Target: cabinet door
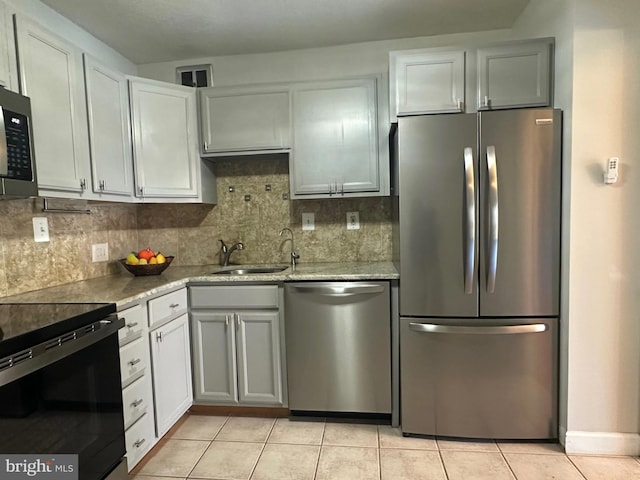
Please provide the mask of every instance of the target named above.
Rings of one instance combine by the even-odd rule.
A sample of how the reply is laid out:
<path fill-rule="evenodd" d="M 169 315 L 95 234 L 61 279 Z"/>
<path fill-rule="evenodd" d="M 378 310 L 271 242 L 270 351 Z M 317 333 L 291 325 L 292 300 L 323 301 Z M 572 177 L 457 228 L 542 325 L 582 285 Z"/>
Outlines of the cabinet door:
<path fill-rule="evenodd" d="M 478 109 L 494 109 L 515 107 L 546 106 L 550 105 L 550 63 L 551 41 L 542 40 L 478 49 Z"/>
<path fill-rule="evenodd" d="M 155 399 L 156 426 L 158 438 L 162 436 L 182 415 L 192 404 L 192 387 L 191 360 L 189 342 L 188 315 L 185 314 L 150 333 L 150 338 L 153 372 L 153 380 Z"/>
<path fill-rule="evenodd" d="M 136 195 L 143 197 L 169 198 L 174 197 L 197 197 L 200 178 L 197 149 L 196 91 L 192 88 L 128 76 L 130 80 L 131 109 L 134 152 L 134 163 L 136 179 Z"/>
<path fill-rule="evenodd" d="M 279 313 L 275 311 L 250 311 L 246 310 L 237 312 L 239 327 L 237 342 L 238 382 L 238 392 L 240 402 L 275 404 L 282 404 L 282 390 L 279 335 Z"/>
<path fill-rule="evenodd" d="M 291 191 L 294 199 L 314 194 L 341 195 L 353 192 L 374 192 L 379 190 L 380 180 L 378 161 L 376 79 L 359 79 L 301 84 L 293 87 L 292 105 L 293 117 L 293 150 L 290 156 Z"/>
<path fill-rule="evenodd" d="M 16 15 L 16 25 L 21 93 L 31 98 L 34 137 L 38 182 L 40 189 L 81 193 L 87 186 L 89 167 L 88 136 L 84 86 L 82 74 L 82 53 L 78 48 L 25 18 Z"/>
<path fill-rule="evenodd" d="M 414 50 L 416 51 L 391 52 L 390 57 L 391 114 L 394 122 L 396 116 L 434 113 L 455 112 L 464 112 L 465 90 L 465 51 L 455 51 L 437 52 L 426 50 Z"/>
<path fill-rule="evenodd" d="M 201 90 L 201 117 L 203 145 L 203 153 L 220 152 L 236 152 L 286 149 L 290 147 L 289 89 L 282 87 L 240 88 L 221 88 L 216 87 Z"/>
<path fill-rule="evenodd" d="M 128 94 L 126 78 L 123 74 L 106 67 L 85 53 L 84 62 L 91 158 L 93 192 L 101 194 L 129 197 L 133 196 L 133 176 Z"/>
<path fill-rule="evenodd" d="M 207 403 L 236 403 L 238 399 L 236 384 L 237 373 L 236 372 L 235 325 L 233 312 L 225 311 L 207 312 L 195 312 L 191 314 L 193 353 L 194 396 L 195 400 Z"/>

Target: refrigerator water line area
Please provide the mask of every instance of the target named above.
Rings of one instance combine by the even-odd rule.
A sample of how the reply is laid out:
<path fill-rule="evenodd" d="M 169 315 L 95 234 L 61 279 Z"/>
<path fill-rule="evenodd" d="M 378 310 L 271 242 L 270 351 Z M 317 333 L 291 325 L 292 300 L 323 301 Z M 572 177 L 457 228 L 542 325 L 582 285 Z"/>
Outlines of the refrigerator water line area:
<path fill-rule="evenodd" d="M 399 117 L 395 141 L 394 161 L 398 176 L 399 267 L 400 271 L 401 419 L 403 433 L 478 438 L 527 439 L 557 439 L 557 412 L 561 178 L 560 138 L 561 111 L 546 108 L 493 111 L 469 114 Z"/>

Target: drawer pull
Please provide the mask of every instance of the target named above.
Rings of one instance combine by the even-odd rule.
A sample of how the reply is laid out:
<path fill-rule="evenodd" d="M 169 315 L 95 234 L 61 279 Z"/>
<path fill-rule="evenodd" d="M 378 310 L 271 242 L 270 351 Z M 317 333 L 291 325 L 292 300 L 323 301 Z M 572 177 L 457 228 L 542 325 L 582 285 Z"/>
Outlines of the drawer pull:
<path fill-rule="evenodd" d="M 156 337 L 157 341 L 162 342 L 163 338 L 162 337 L 162 332 L 160 331 L 156 333 Z"/>
<path fill-rule="evenodd" d="M 128 323 L 126 324 L 127 328 L 131 329 L 137 326 L 138 324 L 138 322 L 131 322 L 133 323 Z"/>
<path fill-rule="evenodd" d="M 141 362 L 142 361 L 141 358 L 137 358 L 135 359 L 131 360 L 127 363 L 132 366 L 133 366 Z"/>
<path fill-rule="evenodd" d="M 138 399 L 131 402 L 131 406 L 135 408 L 136 407 L 137 407 L 143 403 L 143 399 Z"/>
<path fill-rule="evenodd" d="M 134 444 L 133 443 L 134 447 L 139 448 L 141 446 L 145 443 L 145 438 L 144 438 L 137 440 Z"/>
<path fill-rule="evenodd" d="M 170 304 L 169 307 L 172 309 L 174 309 L 180 306 L 180 304 L 176 303 L 172 303 L 174 304 Z"/>

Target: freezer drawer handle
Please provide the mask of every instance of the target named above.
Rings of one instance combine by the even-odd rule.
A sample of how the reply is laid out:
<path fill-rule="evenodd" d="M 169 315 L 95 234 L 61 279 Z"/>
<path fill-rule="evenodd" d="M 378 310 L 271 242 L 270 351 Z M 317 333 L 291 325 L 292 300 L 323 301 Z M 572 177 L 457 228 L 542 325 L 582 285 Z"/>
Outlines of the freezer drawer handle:
<path fill-rule="evenodd" d="M 465 147 L 464 153 L 465 187 L 466 199 L 465 218 L 466 238 L 464 252 L 465 256 L 464 263 L 464 290 L 466 294 L 472 294 L 473 290 L 475 263 L 476 224 L 475 223 L 476 214 L 475 191 L 475 184 L 473 160 L 473 151 L 471 147 Z"/>
<path fill-rule="evenodd" d="M 498 249 L 498 230 L 499 214 L 498 187 L 497 164 L 495 146 L 488 146 L 486 160 L 489 179 L 489 216 L 488 241 L 489 251 L 487 273 L 487 289 L 488 293 L 494 293 L 497 273 Z"/>
<path fill-rule="evenodd" d="M 300 285 L 292 286 L 291 288 L 298 292 L 327 295 L 340 295 L 363 294 L 372 294 L 384 292 L 384 286 L 372 284 L 373 285 L 358 285 L 354 286 L 344 285 L 325 286 L 309 285 Z"/>
<path fill-rule="evenodd" d="M 548 328 L 546 324 L 513 325 L 499 326 L 455 326 L 419 323 L 409 323 L 409 329 L 417 332 L 430 333 L 461 334 L 501 335 L 508 334 L 540 333 L 546 331 Z"/>

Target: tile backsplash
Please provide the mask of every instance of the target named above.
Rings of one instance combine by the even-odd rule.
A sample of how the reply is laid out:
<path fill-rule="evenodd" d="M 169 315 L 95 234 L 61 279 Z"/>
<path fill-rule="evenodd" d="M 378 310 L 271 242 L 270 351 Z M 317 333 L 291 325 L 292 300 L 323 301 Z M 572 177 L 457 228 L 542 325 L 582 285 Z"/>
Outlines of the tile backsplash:
<path fill-rule="evenodd" d="M 82 201 L 49 200 L 52 207 L 90 210 L 92 214 L 42 213 L 42 199 L 0 200 L 0 297 L 124 271 L 115 261 L 131 251 L 147 247 L 175 256 L 174 265 L 218 264 L 221 238 L 229 245 L 241 240 L 246 249 L 234 252 L 231 263 L 288 263 L 291 246 L 289 235 L 277 235 L 282 228 L 289 227 L 294 233 L 295 247 L 303 262 L 391 261 L 391 200 L 387 197 L 315 200 L 289 200 L 288 162 L 285 154 L 218 160 L 216 164 L 218 205 L 97 203 Z M 47 217 L 49 224 L 50 242 L 34 243 L 32 217 Z M 90 246 L 95 243 L 108 243 L 110 262 L 92 263 Z M 360 217 L 360 230 L 346 230 L 346 213 L 358 210 Z M 302 212 L 315 213 L 315 231 L 302 231 Z"/>

